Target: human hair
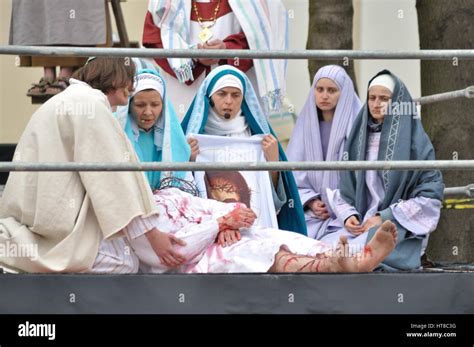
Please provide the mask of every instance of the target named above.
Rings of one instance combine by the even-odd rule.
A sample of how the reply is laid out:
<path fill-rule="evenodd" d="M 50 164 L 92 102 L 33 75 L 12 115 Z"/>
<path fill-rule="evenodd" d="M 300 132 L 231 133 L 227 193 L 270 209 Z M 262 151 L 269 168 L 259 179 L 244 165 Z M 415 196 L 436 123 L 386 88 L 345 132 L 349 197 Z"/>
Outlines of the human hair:
<path fill-rule="evenodd" d="M 89 59 L 85 65 L 73 73 L 72 77 L 88 84 L 93 88 L 101 90 L 105 94 L 112 91 L 129 86 L 133 81 L 135 73 L 135 66 L 133 62 L 130 58 L 116 57 L 95 57 Z"/>

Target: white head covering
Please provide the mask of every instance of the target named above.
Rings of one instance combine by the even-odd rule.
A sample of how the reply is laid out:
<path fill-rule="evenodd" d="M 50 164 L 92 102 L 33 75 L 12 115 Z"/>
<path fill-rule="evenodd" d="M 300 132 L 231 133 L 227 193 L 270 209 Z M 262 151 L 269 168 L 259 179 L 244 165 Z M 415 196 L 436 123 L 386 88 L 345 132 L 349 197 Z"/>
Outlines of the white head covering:
<path fill-rule="evenodd" d="M 211 135 L 215 135 L 233 137 L 251 137 L 251 132 L 248 126 L 246 119 L 242 116 L 242 112 L 240 110 L 235 118 L 227 120 L 220 117 L 218 115 L 212 108 L 209 111 L 207 122 L 205 128 L 205 134 Z"/>
<path fill-rule="evenodd" d="M 374 86 L 381 86 L 386 88 L 390 90 L 391 93 L 393 93 L 395 86 L 395 81 L 391 75 L 387 74 L 382 74 L 375 78 L 374 78 L 370 84 L 368 89 L 369 89 Z"/>
<path fill-rule="evenodd" d="M 235 137 L 245 137 L 250 136 L 250 131 L 245 117 L 240 116 L 242 115 L 241 109 L 237 116 L 230 120 L 223 119 L 211 108 L 209 111 L 208 117 L 205 129 L 205 133 L 211 135 L 215 135 Z M 226 74 L 218 79 L 215 84 L 209 95 L 211 96 L 219 90 L 228 87 L 233 87 L 239 89 L 243 94 L 243 85 L 239 78 L 231 74 Z"/>
<path fill-rule="evenodd" d="M 225 74 L 227 75 L 222 76 L 215 84 L 209 95 L 211 96 L 216 92 L 221 89 L 228 87 L 233 87 L 239 89 L 243 94 L 243 86 L 240 80 L 240 79 L 235 76 L 230 74 Z"/>
<path fill-rule="evenodd" d="M 133 97 L 141 91 L 151 89 L 157 91 L 160 95 L 163 100 L 164 92 L 164 87 L 162 79 L 156 75 L 149 73 L 143 73 L 138 75 L 134 79 L 134 90 L 131 97 Z"/>

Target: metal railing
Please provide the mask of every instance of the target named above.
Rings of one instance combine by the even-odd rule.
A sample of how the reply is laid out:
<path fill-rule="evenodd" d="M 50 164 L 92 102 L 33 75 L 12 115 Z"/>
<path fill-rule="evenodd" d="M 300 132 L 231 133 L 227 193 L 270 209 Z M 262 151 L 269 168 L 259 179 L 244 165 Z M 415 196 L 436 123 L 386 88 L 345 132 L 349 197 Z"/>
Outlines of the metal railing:
<path fill-rule="evenodd" d="M 11 55 L 54 56 L 82 57 L 97 56 L 167 58 L 209 58 L 230 59 L 234 58 L 251 59 L 339 59 L 413 59 L 434 60 L 457 59 L 474 59 L 474 49 L 421 50 L 415 51 L 402 50 L 398 51 L 376 50 L 238 50 L 234 49 L 216 50 L 184 49 L 126 48 L 68 47 L 39 46 L 0 45 L 0 54 Z"/>
<path fill-rule="evenodd" d="M 422 59 L 427 60 L 458 59 L 474 59 L 474 50 L 435 50 L 401 51 L 363 50 L 358 51 L 350 50 L 293 50 L 289 51 L 277 50 L 208 50 L 186 49 L 165 49 L 131 48 L 63 47 L 38 46 L 0 45 L 0 54 L 11 55 L 54 56 L 80 57 L 99 56 L 165 58 L 238 58 L 247 59 L 251 58 L 272 59 L 389 59 Z M 458 98 L 474 98 L 474 85 L 464 89 L 417 98 L 413 101 L 422 105 Z"/>
<path fill-rule="evenodd" d="M 470 198 L 474 198 L 474 184 L 472 184 L 462 187 L 453 187 L 445 188 L 444 193 L 445 196 L 465 196 Z M 1 198 L 3 194 L 4 186 L 0 184 L 0 198 Z"/>
<path fill-rule="evenodd" d="M 413 99 L 413 101 L 422 105 L 450 100 L 458 98 L 474 98 L 474 86 L 470 86 L 466 88 L 459 90 L 448 92 L 438 94 L 434 94 L 429 96 L 425 96 L 418 98 Z"/>
<path fill-rule="evenodd" d="M 474 184 L 472 184 L 462 187 L 454 187 L 446 188 L 444 192 L 445 195 L 453 196 L 456 195 L 463 195 L 472 198 L 474 198 Z"/>
<path fill-rule="evenodd" d="M 76 162 L 62 163 L 38 163 L 16 162 L 0 162 L 0 172 L 13 171 L 206 171 L 210 170 L 215 171 L 299 171 L 322 170 L 433 170 L 474 170 L 474 160 L 426 160 L 422 161 L 339 161 L 289 162 L 227 162 L 223 163 L 209 162 L 152 162 L 130 163 L 126 162 L 120 163 L 80 163 Z"/>
<path fill-rule="evenodd" d="M 0 47 L 0 54 L 9 55 L 54 56 L 80 57 L 97 56 L 165 58 L 203 58 L 282 59 L 407 59 L 441 60 L 450 59 L 474 59 L 474 50 L 430 50 L 408 51 L 364 50 L 357 51 L 351 50 L 293 50 L 289 51 L 277 50 L 207 50 L 185 49 L 111 48 L 80 47 L 24 46 L 4 45 Z M 226 163 L 167 163 L 163 162 L 147 163 L 28 163 L 21 162 L 0 162 L 0 172 L 13 171 L 204 171 L 208 170 L 231 171 L 259 171 L 263 170 L 274 171 L 342 170 L 474 170 L 474 160 L 440 160 L 436 161 L 351 161 L 329 162 L 274 162 L 258 163 L 254 162 Z M 464 89 L 422 97 L 413 100 L 421 105 L 464 97 L 469 98 L 474 98 L 474 85 Z M 474 183 L 465 187 L 458 187 L 446 188 L 445 195 L 466 195 L 470 197 L 474 196 Z"/>

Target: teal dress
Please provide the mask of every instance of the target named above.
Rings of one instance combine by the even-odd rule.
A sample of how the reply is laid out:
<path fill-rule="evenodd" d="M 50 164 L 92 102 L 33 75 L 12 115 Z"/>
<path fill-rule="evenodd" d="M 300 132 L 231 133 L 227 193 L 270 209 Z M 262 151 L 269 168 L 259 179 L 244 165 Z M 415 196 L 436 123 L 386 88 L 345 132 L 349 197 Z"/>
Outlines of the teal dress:
<path fill-rule="evenodd" d="M 155 125 L 148 131 L 139 128 L 135 121 L 133 116 L 130 111 L 130 98 L 128 106 L 120 106 L 115 113 L 117 119 L 134 148 L 138 158 L 142 162 L 188 162 L 190 155 L 190 148 L 185 137 L 178 118 L 167 96 L 165 82 L 162 80 L 164 86 L 163 105 L 162 111 L 160 117 Z M 161 180 L 170 177 L 181 179 L 186 179 L 189 173 L 180 171 L 147 171 L 145 174 L 153 190 L 159 188 Z M 153 74 L 161 78 L 158 72 L 143 59 L 132 58 L 137 67 L 149 67 L 147 68 L 138 70 L 137 75 L 138 76 L 144 73 Z"/>
<path fill-rule="evenodd" d="M 152 127 L 148 132 L 142 129 L 139 129 L 139 135 L 137 140 L 135 143 L 135 149 L 139 158 L 143 162 L 160 162 L 162 157 L 162 149 L 157 149 L 154 143 L 154 132 Z M 145 174 L 149 182 L 152 189 L 156 189 L 159 187 L 161 172 L 157 171 L 146 171 Z"/>

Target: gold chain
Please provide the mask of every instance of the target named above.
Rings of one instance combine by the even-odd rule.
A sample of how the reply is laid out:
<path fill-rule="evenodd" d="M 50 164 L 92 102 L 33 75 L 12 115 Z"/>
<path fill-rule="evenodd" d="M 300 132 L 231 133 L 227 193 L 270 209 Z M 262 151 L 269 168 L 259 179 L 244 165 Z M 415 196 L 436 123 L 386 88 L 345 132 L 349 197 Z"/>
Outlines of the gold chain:
<path fill-rule="evenodd" d="M 219 0 L 217 5 L 214 11 L 214 14 L 212 19 L 204 20 L 199 14 L 198 10 L 197 5 L 196 6 L 197 1 L 194 1 L 193 4 L 193 8 L 195 12 L 199 23 L 202 28 L 210 28 L 215 25 L 215 24 L 217 20 L 217 15 L 219 11 L 221 0 Z M 202 21 L 208 21 L 212 22 L 211 24 L 207 26 L 203 25 Z"/>

